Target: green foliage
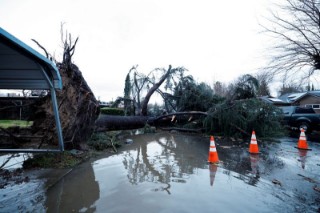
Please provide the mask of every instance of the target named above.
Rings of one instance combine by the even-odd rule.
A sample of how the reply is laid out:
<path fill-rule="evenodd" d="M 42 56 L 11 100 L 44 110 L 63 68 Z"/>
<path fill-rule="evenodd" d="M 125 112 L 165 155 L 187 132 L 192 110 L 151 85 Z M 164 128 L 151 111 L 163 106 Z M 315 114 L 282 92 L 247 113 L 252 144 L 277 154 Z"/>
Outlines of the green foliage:
<path fill-rule="evenodd" d="M 116 108 L 112 108 L 104 107 L 100 109 L 100 113 L 102 114 L 111 115 L 119 115 L 123 116 L 124 114 L 124 109 Z"/>
<path fill-rule="evenodd" d="M 200 117 L 199 119 L 196 119 L 191 122 L 185 122 L 185 123 L 182 127 L 182 128 L 187 129 L 200 129 L 204 126 L 202 126 L 202 122 L 203 118 Z"/>
<path fill-rule="evenodd" d="M 28 127 L 32 126 L 33 122 L 31 121 L 15 120 L 0 120 L 0 127 L 5 128 L 13 127 L 16 126 L 24 128 L 22 127 Z"/>
<path fill-rule="evenodd" d="M 238 80 L 238 81 L 235 85 L 233 95 L 233 100 L 238 100 L 252 98 L 256 97 L 259 87 L 259 81 L 254 77 L 248 74 L 241 76 Z"/>
<path fill-rule="evenodd" d="M 260 79 L 259 88 L 257 92 L 257 95 L 260 96 L 270 96 L 271 92 L 270 94 L 270 90 L 267 82 L 265 79 L 262 79 L 261 81 Z"/>
<path fill-rule="evenodd" d="M 213 91 L 214 89 L 215 94 L 221 97 L 226 97 L 227 91 L 227 87 L 222 82 L 218 81 L 216 82 L 215 82 L 213 86 Z"/>
<path fill-rule="evenodd" d="M 272 105 L 255 98 L 251 98 L 253 99 L 240 100 L 233 103 L 225 103 L 217 105 L 211 108 L 207 116 L 204 121 L 204 126 L 208 132 L 213 133 L 221 133 L 227 136 L 241 136 L 243 132 L 242 131 L 249 133 L 253 130 L 258 134 L 263 137 L 274 135 L 282 132 L 282 127 L 280 123 L 281 117 L 281 113 L 280 109 Z"/>
<path fill-rule="evenodd" d="M 129 73 L 128 73 L 125 80 L 124 96 L 124 98 L 130 98 L 130 95 L 132 87 L 130 82 L 131 80 L 130 81 L 130 77 Z"/>
<path fill-rule="evenodd" d="M 165 107 L 158 105 L 160 104 L 154 103 L 156 104 L 149 104 L 148 107 L 148 115 L 150 116 L 154 116 L 154 117 L 162 115 L 164 108 Z"/>
<path fill-rule="evenodd" d="M 155 133 L 156 132 L 156 128 L 151 126 L 148 124 L 146 124 L 143 129 L 143 132 L 146 133 Z"/>
<path fill-rule="evenodd" d="M 175 90 L 174 96 L 177 97 L 176 102 L 178 111 L 208 111 L 210 107 L 211 107 L 215 104 L 220 102 L 224 99 L 214 94 L 214 92 L 211 87 L 204 83 L 196 84 L 198 83 L 194 82 L 193 78 L 187 77 L 189 78 L 186 78 L 178 84 Z"/>
<path fill-rule="evenodd" d="M 133 109 L 132 108 L 131 103 L 130 99 L 131 101 L 130 93 L 131 95 L 132 86 L 130 76 L 130 72 L 129 72 L 126 77 L 125 81 L 124 96 L 124 114 L 126 115 L 130 115 Z"/>
<path fill-rule="evenodd" d="M 88 145 L 92 147 L 96 150 L 104 150 L 109 148 L 113 148 L 116 152 L 116 147 L 118 147 L 120 146 L 117 140 L 116 139 L 117 132 L 116 132 L 110 131 L 112 132 L 104 132 L 94 133 L 88 142 Z"/>
<path fill-rule="evenodd" d="M 117 97 L 117 99 L 112 103 L 111 104 L 111 108 L 118 108 L 118 107 L 122 101 L 124 99 L 121 97 Z"/>

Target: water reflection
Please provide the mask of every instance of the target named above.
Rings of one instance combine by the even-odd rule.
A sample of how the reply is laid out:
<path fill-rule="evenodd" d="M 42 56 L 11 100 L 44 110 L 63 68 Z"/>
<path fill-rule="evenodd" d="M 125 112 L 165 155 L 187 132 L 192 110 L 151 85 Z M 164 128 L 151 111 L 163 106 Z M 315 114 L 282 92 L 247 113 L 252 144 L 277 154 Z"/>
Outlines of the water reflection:
<path fill-rule="evenodd" d="M 152 190 L 155 191 L 164 191 L 171 195 L 171 187 L 170 182 L 181 183 L 187 183 L 191 175 L 196 173 L 198 169 L 209 169 L 210 179 L 210 185 L 213 186 L 218 166 L 213 164 L 208 164 L 206 160 L 209 147 L 209 140 L 205 138 L 197 138 L 189 136 L 165 134 L 153 135 L 149 141 L 146 135 L 140 136 L 135 136 L 134 141 L 141 141 L 137 146 L 130 150 L 126 151 L 123 155 L 123 163 L 124 167 L 127 171 L 127 178 L 131 184 L 136 185 L 145 182 L 161 183 L 162 186 Z M 219 166 L 226 168 L 222 172 L 227 175 L 231 175 L 249 185 L 256 186 L 260 180 L 259 161 L 259 155 L 249 154 L 246 149 L 239 147 L 233 147 L 232 153 L 229 149 L 218 149 L 222 162 Z"/>
<path fill-rule="evenodd" d="M 269 177 L 281 180 L 280 174 L 288 175 L 282 171 L 291 172 L 290 167 L 285 167 L 286 163 L 281 157 L 281 153 L 286 153 L 276 145 L 258 155 L 250 155 L 247 150 L 247 146 L 221 146 L 217 146 L 221 163 L 217 165 L 207 163 L 209 144 L 208 137 L 172 134 L 168 133 L 160 133 L 156 134 L 130 136 L 134 143 L 128 145 L 124 145 L 119 153 L 111 156 L 107 155 L 93 162 L 82 165 L 49 190 L 47 194 L 46 207 L 47 212 L 214 212 L 236 212 L 240 209 L 244 212 L 255 212 L 259 207 L 261 212 L 293 212 L 294 206 L 299 205 L 293 196 L 282 197 L 278 195 L 285 193 L 290 194 L 291 192 L 272 185 L 268 179 Z M 289 163 L 296 163 L 296 158 L 292 157 Z M 294 179 L 293 185 L 297 184 Z"/>
<path fill-rule="evenodd" d="M 260 172 L 259 171 L 258 169 L 260 168 L 258 168 L 259 156 L 258 154 L 257 154 L 250 154 L 250 163 L 252 171 L 252 174 L 255 175 Z"/>
<path fill-rule="evenodd" d="M 248 153 L 246 146 L 240 146 L 232 146 L 232 149 L 228 148 L 221 149 L 219 146 L 218 149 L 220 159 L 223 163 L 220 165 L 225 169 L 223 173 L 230 176 L 233 175 L 232 177 L 240 180 L 249 185 L 256 186 L 260 179 L 260 173 L 258 165 L 259 159 L 259 155 L 253 154 Z"/>
<path fill-rule="evenodd" d="M 252 177 L 250 179 L 249 184 L 255 186 L 256 186 L 260 178 L 260 173 L 258 164 L 259 162 L 259 155 L 257 154 L 250 154 L 250 161 Z"/>
<path fill-rule="evenodd" d="M 299 153 L 298 151 L 299 155 L 302 169 L 305 169 L 306 160 L 307 156 L 308 150 L 305 150 L 299 149 Z"/>
<path fill-rule="evenodd" d="M 99 199 L 99 186 L 95 179 L 95 178 L 92 166 L 87 166 L 87 164 L 83 164 L 79 169 L 73 171 L 72 174 L 67 176 L 53 186 L 48 189 L 47 194 L 47 198 L 45 203 L 47 212 L 95 212 L 96 209 L 94 205 L 93 205 L 95 201 Z"/>
<path fill-rule="evenodd" d="M 215 177 L 216 175 L 217 169 L 218 171 L 218 166 L 214 164 L 210 164 L 209 166 L 210 176 L 210 185 L 213 186 Z"/>
<path fill-rule="evenodd" d="M 194 137 L 168 134 L 159 134 L 152 138 L 151 142 L 140 142 L 134 149 L 124 152 L 123 157 L 123 163 L 124 167 L 127 171 L 127 177 L 130 183 L 134 185 L 145 182 L 152 182 L 165 184 L 166 187 L 161 187 L 153 190 L 156 191 L 165 191 L 170 195 L 170 182 L 181 183 L 186 183 L 190 175 L 195 173 L 196 168 L 205 168 L 207 165 L 204 157 L 203 159 L 196 157 L 198 151 L 203 156 L 202 149 L 206 146 L 201 146 L 201 144 L 205 145 L 205 143 L 201 143 L 200 138 L 196 139 Z M 137 135 L 133 140 L 136 141 L 146 140 L 146 135 L 141 136 Z"/>
<path fill-rule="evenodd" d="M 66 176 L 60 181 L 48 189 L 45 204 L 47 212 L 102 212 L 106 208 L 116 213 L 119 206 L 112 202 L 113 199 L 119 201 L 123 199 L 123 195 L 121 192 L 129 189 L 133 190 L 130 195 L 126 195 L 132 204 L 140 202 L 137 196 L 133 191 L 141 188 L 146 192 L 163 192 L 167 195 L 172 195 L 173 187 L 174 184 L 186 184 L 190 179 L 191 175 L 201 171 L 198 169 L 208 169 L 207 161 L 208 143 L 204 138 L 199 136 L 177 135 L 166 133 L 161 134 L 139 135 L 131 136 L 134 142 L 132 144 L 123 146 L 123 151 L 116 155 L 103 157 L 91 163 L 89 162 L 83 164 Z"/>

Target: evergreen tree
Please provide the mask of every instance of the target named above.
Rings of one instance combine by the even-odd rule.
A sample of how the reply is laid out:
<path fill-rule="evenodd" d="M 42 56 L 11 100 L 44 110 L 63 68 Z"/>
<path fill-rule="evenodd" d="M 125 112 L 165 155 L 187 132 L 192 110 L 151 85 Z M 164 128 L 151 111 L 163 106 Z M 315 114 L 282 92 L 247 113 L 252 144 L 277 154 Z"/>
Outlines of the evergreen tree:
<path fill-rule="evenodd" d="M 131 114 L 131 103 L 130 98 L 131 100 L 130 96 L 132 85 L 131 87 L 130 73 L 128 73 L 125 80 L 124 97 L 124 107 L 125 115 L 127 115 Z"/>

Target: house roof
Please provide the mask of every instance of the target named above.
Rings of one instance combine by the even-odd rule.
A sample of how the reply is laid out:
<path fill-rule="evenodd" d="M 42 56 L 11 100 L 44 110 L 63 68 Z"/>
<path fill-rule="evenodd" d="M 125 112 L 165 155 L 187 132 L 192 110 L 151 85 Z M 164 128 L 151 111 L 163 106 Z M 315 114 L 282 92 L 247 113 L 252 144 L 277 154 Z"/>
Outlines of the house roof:
<path fill-rule="evenodd" d="M 293 103 L 300 100 L 306 96 L 308 95 L 315 96 L 320 98 L 320 91 L 310 91 L 306 92 L 296 93 L 291 93 L 285 94 L 279 97 L 279 99 L 280 99 L 285 102 L 288 103 Z"/>
<path fill-rule="evenodd" d="M 320 97 L 320 91 L 318 90 L 314 90 L 316 91 L 309 91 L 308 94 L 315 96 L 316 96 Z"/>
<path fill-rule="evenodd" d="M 268 96 L 263 96 L 259 98 L 261 99 L 268 103 L 277 104 L 284 104 L 288 103 L 283 101 L 283 100 L 276 98 Z"/>
<path fill-rule="evenodd" d="M 61 77 L 57 68 L 51 61 L 24 43 L 0 27 L 0 89 L 48 89 L 52 87 L 56 89 L 62 89 L 62 84 Z"/>

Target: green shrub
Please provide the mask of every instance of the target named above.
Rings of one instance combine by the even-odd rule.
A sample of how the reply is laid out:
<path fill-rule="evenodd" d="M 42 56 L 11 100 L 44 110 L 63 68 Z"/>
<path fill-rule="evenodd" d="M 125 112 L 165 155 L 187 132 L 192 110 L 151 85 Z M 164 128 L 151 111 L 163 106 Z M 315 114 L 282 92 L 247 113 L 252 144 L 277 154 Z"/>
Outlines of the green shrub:
<path fill-rule="evenodd" d="M 102 114 L 111 115 L 118 115 L 123 116 L 124 114 L 124 109 L 116 108 L 114 108 L 104 107 L 100 109 L 100 113 Z"/>
<path fill-rule="evenodd" d="M 231 104 L 232 103 L 226 103 L 220 104 L 215 106 L 209 110 L 208 115 L 204 120 L 203 124 L 207 131 L 211 133 L 221 133 L 226 136 L 240 136 L 245 132 L 249 133 L 253 130 L 262 137 L 268 137 L 280 134 L 280 136 L 283 132 L 283 128 L 281 125 L 281 119 L 282 114 L 280 109 L 273 105 L 262 101 L 253 97 L 252 99 L 247 99 L 235 101 Z"/>
<path fill-rule="evenodd" d="M 120 145 L 116 138 L 117 132 L 110 131 L 112 132 L 104 132 L 94 133 L 91 137 L 88 142 L 88 145 L 95 149 L 99 151 L 104 150 L 109 148 L 113 148 L 115 152 L 116 150 L 116 148 L 121 146 Z"/>
<path fill-rule="evenodd" d="M 144 133 L 155 133 L 156 132 L 156 128 L 151 126 L 148 124 L 146 124 L 143 129 L 144 131 Z"/>

